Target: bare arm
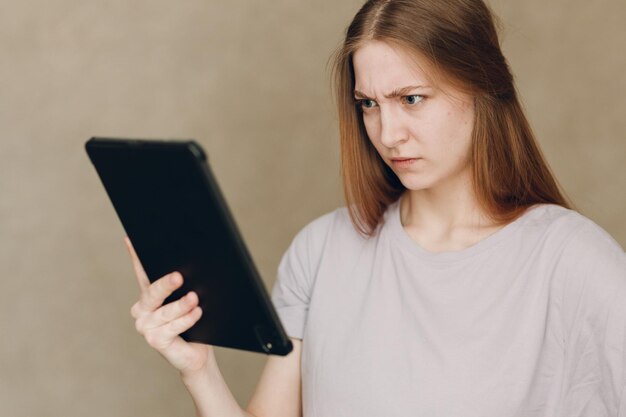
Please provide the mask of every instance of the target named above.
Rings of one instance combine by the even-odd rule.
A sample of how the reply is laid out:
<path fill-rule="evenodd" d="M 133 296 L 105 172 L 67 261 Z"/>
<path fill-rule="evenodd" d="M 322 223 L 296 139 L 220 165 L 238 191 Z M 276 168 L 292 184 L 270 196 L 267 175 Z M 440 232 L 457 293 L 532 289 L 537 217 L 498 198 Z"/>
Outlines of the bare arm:
<path fill-rule="evenodd" d="M 291 338 L 294 348 L 290 354 L 284 357 L 273 356 L 269 357 L 255 391 L 247 407 L 247 411 L 256 417 L 302 417 L 301 380 L 301 365 L 302 340 Z"/>
<path fill-rule="evenodd" d="M 301 386 L 300 373 L 301 339 L 292 339 L 294 350 L 286 357 L 269 356 L 258 384 L 246 410 L 240 408 L 226 384 L 216 364 L 207 368 L 213 371 L 200 373 L 193 375 L 182 375 L 183 382 L 189 391 L 194 401 L 198 417 L 228 416 L 263 417 L 301 417 Z"/>

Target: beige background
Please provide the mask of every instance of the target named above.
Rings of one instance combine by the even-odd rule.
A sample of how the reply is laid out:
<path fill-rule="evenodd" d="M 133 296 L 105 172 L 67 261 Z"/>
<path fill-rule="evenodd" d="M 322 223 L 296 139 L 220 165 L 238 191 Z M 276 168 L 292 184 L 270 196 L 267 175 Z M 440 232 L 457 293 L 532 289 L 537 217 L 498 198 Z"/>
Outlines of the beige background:
<path fill-rule="evenodd" d="M 225 194 L 268 287 L 272 284 L 278 261 L 294 234 L 308 221 L 342 204 L 338 167 L 336 119 L 330 93 L 326 63 L 361 1 L 347 0 L 288 1 L 284 0 L 187 1 L 139 0 L 84 1 L 78 0 L 0 2 L 0 416 L 178 416 L 194 414 L 192 405 L 175 372 L 136 335 L 128 312 L 138 293 L 122 240 L 122 229 L 82 147 L 91 135 L 196 138 L 206 149 Z M 582 212 L 608 230 L 623 247 L 626 243 L 625 196 L 626 66 L 626 3 L 622 0 L 577 1 L 499 0 L 492 3 L 505 25 L 503 45 L 514 71 L 530 119 L 557 177 Z M 219 359 L 228 382 L 242 405 L 247 401 L 263 363 L 262 355 L 219 349 Z"/>

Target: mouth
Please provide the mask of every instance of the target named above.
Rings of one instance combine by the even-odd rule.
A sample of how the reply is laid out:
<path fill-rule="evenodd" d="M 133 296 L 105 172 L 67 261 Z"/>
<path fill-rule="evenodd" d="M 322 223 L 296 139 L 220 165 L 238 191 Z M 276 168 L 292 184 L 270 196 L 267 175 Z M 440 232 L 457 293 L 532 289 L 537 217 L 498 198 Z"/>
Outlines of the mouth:
<path fill-rule="evenodd" d="M 414 163 L 416 162 L 418 158 L 392 158 L 391 161 L 392 165 L 397 168 L 405 168 L 409 167 Z"/>

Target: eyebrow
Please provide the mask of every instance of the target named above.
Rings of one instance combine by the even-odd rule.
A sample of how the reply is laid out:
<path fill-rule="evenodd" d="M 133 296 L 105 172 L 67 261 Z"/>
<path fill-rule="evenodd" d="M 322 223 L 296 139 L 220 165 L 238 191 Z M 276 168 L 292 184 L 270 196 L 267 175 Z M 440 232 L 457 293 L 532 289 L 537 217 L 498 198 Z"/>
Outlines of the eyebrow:
<path fill-rule="evenodd" d="M 422 85 L 418 85 L 416 86 L 409 86 L 398 88 L 394 90 L 389 94 L 385 95 L 385 98 L 393 98 L 405 96 L 409 94 L 413 90 L 421 88 L 428 88 L 428 86 Z M 369 97 L 363 93 L 357 90 L 354 90 L 354 94 L 355 98 L 360 99 L 369 99 Z"/>

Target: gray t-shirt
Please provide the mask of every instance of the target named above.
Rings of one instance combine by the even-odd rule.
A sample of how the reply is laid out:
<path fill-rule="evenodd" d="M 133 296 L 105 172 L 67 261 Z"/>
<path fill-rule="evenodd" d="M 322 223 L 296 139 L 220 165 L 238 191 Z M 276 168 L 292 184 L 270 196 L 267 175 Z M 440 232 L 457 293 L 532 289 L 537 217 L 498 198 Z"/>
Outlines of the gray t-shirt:
<path fill-rule="evenodd" d="M 578 213 L 555 205 L 537 205 L 513 222 L 473 246 L 459 251 L 431 253 L 418 246 L 401 226 L 398 201 L 385 212 L 383 227 L 377 235 L 366 240 L 356 232 L 344 207 L 315 220 L 298 233 L 281 261 L 271 297 L 289 336 L 303 340 L 301 367 L 304 417 L 626 417 L 626 256 L 620 246 L 601 228 Z"/>

